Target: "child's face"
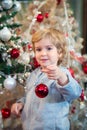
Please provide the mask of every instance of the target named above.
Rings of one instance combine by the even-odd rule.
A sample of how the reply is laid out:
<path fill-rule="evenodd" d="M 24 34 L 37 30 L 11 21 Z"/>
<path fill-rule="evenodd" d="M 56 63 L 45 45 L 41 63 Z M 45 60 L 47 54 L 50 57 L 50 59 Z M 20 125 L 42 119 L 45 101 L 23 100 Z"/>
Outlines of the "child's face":
<path fill-rule="evenodd" d="M 53 45 L 49 39 L 50 38 L 45 38 L 39 41 L 34 44 L 35 46 L 35 52 L 36 58 L 39 64 L 40 64 L 42 68 L 47 66 L 50 65 L 55 64 L 56 66 L 60 56 L 58 53 L 57 48 Z"/>

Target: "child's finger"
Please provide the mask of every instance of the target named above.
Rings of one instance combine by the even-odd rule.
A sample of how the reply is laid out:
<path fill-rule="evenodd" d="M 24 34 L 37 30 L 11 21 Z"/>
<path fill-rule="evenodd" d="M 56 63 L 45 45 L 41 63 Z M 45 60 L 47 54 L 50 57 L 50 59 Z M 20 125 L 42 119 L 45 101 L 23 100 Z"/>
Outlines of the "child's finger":
<path fill-rule="evenodd" d="M 51 71 L 55 70 L 57 66 L 53 64 L 48 66 L 45 68 Z"/>
<path fill-rule="evenodd" d="M 15 110 L 17 115 L 18 113 L 19 115 L 19 109 L 17 104 Z"/>

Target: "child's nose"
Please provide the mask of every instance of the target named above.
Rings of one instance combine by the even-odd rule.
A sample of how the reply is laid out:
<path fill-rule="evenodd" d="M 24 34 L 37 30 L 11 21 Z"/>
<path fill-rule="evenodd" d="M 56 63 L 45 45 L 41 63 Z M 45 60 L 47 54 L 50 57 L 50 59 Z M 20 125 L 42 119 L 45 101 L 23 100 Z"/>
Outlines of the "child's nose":
<path fill-rule="evenodd" d="M 46 55 L 47 54 L 46 50 L 42 50 L 41 54 L 44 55 Z"/>

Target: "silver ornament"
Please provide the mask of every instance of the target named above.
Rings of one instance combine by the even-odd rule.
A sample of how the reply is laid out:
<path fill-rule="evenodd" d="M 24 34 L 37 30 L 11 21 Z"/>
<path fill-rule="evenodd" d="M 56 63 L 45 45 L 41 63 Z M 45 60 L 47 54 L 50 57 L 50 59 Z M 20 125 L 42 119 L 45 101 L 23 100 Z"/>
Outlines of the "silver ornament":
<path fill-rule="evenodd" d="M 13 10 L 18 12 L 19 11 L 21 10 L 21 6 L 20 2 L 16 1 L 15 0 Z"/>
<path fill-rule="evenodd" d="M 30 62 L 30 56 L 28 52 L 25 52 L 21 54 L 19 61 L 20 63 L 27 64 Z"/>
<path fill-rule="evenodd" d="M 11 33 L 7 27 L 5 27 L 1 30 L 0 31 L 0 38 L 1 40 L 6 42 L 10 40 L 11 36 Z"/>
<path fill-rule="evenodd" d="M 11 90 L 15 88 L 17 84 L 15 79 L 9 75 L 8 78 L 7 77 L 4 81 L 4 87 L 9 90 Z"/>
<path fill-rule="evenodd" d="M 10 9 L 13 5 L 13 4 L 12 0 L 3 0 L 2 3 L 1 3 L 3 8 L 6 9 Z"/>
<path fill-rule="evenodd" d="M 5 61 L 8 55 L 6 55 L 8 54 L 4 52 L 3 54 L 2 52 L 2 59 Z"/>
<path fill-rule="evenodd" d="M 3 9 L 0 4 L 0 11 L 4 10 Z"/>

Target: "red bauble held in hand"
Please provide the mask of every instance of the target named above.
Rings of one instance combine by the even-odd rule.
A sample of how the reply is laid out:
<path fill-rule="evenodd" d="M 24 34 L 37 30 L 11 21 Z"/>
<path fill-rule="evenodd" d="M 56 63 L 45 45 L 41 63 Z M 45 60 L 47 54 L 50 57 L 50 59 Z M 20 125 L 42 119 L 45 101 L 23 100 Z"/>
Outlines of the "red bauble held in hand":
<path fill-rule="evenodd" d="M 11 114 L 11 112 L 9 108 L 2 108 L 1 111 L 3 119 L 9 118 Z"/>
<path fill-rule="evenodd" d="M 35 91 L 36 95 L 40 98 L 45 98 L 48 94 L 48 87 L 44 84 L 40 84 L 36 86 Z"/>

